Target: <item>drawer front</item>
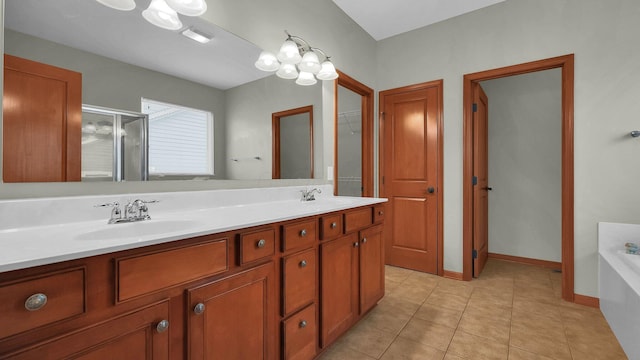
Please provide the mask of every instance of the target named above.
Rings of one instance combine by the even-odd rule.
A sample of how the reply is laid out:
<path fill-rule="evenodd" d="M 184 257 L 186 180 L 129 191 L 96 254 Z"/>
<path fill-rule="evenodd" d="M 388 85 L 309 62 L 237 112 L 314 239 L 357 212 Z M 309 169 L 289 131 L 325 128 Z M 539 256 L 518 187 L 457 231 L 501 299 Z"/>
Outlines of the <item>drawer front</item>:
<path fill-rule="evenodd" d="M 341 235 L 343 230 L 342 223 L 342 214 L 335 214 L 333 215 L 327 215 L 322 217 L 320 223 L 321 221 L 321 239 L 324 240 L 335 238 Z"/>
<path fill-rule="evenodd" d="M 284 316 L 314 301 L 316 297 L 317 281 L 316 283 L 317 269 L 317 250 L 313 248 L 300 253 L 294 254 L 283 258 L 283 301 L 282 312 Z"/>
<path fill-rule="evenodd" d="M 359 230 L 368 226 L 372 224 L 373 217 L 372 212 L 372 208 L 365 208 L 352 211 L 345 213 L 345 234 L 353 231 Z"/>
<path fill-rule="evenodd" d="M 284 356 L 285 360 L 301 360 L 312 359 L 316 354 L 316 346 L 318 330 L 316 319 L 316 308 L 314 303 L 307 307 L 283 322 Z"/>
<path fill-rule="evenodd" d="M 376 205 L 374 208 L 374 223 L 380 223 L 384 221 L 384 218 L 385 208 L 384 204 L 379 204 L 381 205 Z"/>
<path fill-rule="evenodd" d="M 311 246 L 316 238 L 316 220 L 308 220 L 308 221 L 286 225 L 283 226 L 283 241 L 282 250 L 287 251 L 292 249 Z"/>
<path fill-rule="evenodd" d="M 240 243 L 239 250 L 240 248 L 239 265 L 243 265 L 250 262 L 271 256 L 275 253 L 275 233 L 274 229 L 268 229 L 250 233 L 244 233 L 240 235 Z"/>
<path fill-rule="evenodd" d="M 117 286 L 116 291 L 117 301 L 122 301 L 158 291 L 193 280 L 220 273 L 228 270 L 227 242 L 226 238 L 202 244 L 149 254 L 126 258 L 116 259 Z"/>
<path fill-rule="evenodd" d="M 0 338 L 2 338 L 44 325 L 49 324 L 85 313 L 85 268 L 76 268 L 40 277 L 32 278 L 19 282 L 0 286 L 0 312 L 3 324 L 0 328 Z"/>

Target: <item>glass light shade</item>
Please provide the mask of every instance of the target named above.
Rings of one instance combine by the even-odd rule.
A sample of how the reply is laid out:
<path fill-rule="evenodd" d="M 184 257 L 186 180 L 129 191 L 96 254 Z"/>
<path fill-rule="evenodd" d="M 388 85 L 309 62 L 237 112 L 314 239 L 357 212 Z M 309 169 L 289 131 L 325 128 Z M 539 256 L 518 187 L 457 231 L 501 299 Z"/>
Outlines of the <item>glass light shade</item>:
<path fill-rule="evenodd" d="M 283 63 L 290 64 L 296 64 L 300 62 L 301 58 L 297 45 L 294 41 L 290 40 L 286 40 L 281 47 L 279 52 L 277 56 L 278 60 Z"/>
<path fill-rule="evenodd" d="M 284 79 L 296 79 L 298 76 L 298 72 L 295 66 L 296 65 L 283 63 L 284 64 L 281 64 L 277 72 L 276 73 L 277 76 Z"/>
<path fill-rule="evenodd" d="M 305 86 L 313 85 L 317 83 L 317 81 L 313 74 L 311 72 L 301 71 L 296 81 L 296 84 L 300 85 Z"/>
<path fill-rule="evenodd" d="M 316 53 L 310 50 L 305 52 L 299 65 L 298 66 L 301 71 L 310 72 L 314 74 L 321 70 L 321 65 L 320 65 L 318 57 Z"/>
<path fill-rule="evenodd" d="M 129 11 L 135 9 L 136 5 L 134 0 L 97 0 L 99 3 L 111 8 L 118 10 L 125 11 Z"/>
<path fill-rule="evenodd" d="M 338 78 L 338 74 L 336 71 L 335 67 L 330 60 L 322 62 L 321 69 L 316 76 L 317 76 L 318 79 L 323 80 L 333 80 Z"/>
<path fill-rule="evenodd" d="M 167 5 L 177 12 L 183 15 L 190 16 L 197 16 L 201 15 L 205 13 L 207 9 L 207 5 L 205 0 L 166 0 Z"/>
<path fill-rule="evenodd" d="M 159 27 L 169 30 L 177 30 L 182 28 L 182 24 L 176 12 L 168 6 L 164 0 L 152 0 L 148 8 L 142 12 L 142 16 L 150 23 Z"/>
<path fill-rule="evenodd" d="M 275 71 L 280 68 L 280 64 L 277 59 L 275 55 L 271 53 L 266 51 L 262 51 L 258 59 L 255 63 L 255 67 L 263 71 Z"/>

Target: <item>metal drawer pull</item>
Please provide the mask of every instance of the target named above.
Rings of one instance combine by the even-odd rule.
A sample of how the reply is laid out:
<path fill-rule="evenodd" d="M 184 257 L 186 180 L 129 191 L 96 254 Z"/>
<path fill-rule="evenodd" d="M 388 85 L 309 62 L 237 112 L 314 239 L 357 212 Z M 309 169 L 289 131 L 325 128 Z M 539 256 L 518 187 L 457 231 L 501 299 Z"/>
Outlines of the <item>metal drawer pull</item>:
<path fill-rule="evenodd" d="M 304 229 L 300 231 L 300 236 L 303 237 L 307 235 L 307 233 L 306 229 Z"/>
<path fill-rule="evenodd" d="M 266 240 L 262 239 L 260 239 L 257 243 L 257 247 L 260 248 L 264 248 L 266 244 Z"/>
<path fill-rule="evenodd" d="M 359 247 L 359 242 L 356 242 L 354 243 L 353 244 L 354 247 Z"/>
<path fill-rule="evenodd" d="M 302 320 L 299 324 L 300 329 L 301 328 L 305 328 L 307 325 L 307 324 L 306 320 Z"/>
<path fill-rule="evenodd" d="M 193 310 L 196 315 L 201 315 L 205 310 L 205 305 L 202 303 L 198 303 L 194 308 L 194 310 Z"/>
<path fill-rule="evenodd" d="M 303 268 L 307 266 L 307 264 L 306 260 L 302 260 L 299 265 L 300 265 L 301 268 Z"/>
<path fill-rule="evenodd" d="M 163 320 L 159 322 L 156 327 L 156 331 L 159 333 L 163 333 L 164 332 L 168 329 L 169 325 L 169 321 L 167 320 Z"/>
<path fill-rule="evenodd" d="M 27 298 L 24 304 L 26 310 L 31 311 L 35 311 L 39 310 L 45 306 L 48 300 L 47 296 L 45 294 L 41 293 L 36 293 Z"/>
<path fill-rule="evenodd" d="M 379 211 L 378 214 L 380 216 L 384 215 L 384 211 Z"/>
<path fill-rule="evenodd" d="M 362 240 L 362 242 L 363 244 L 367 242 L 367 238 L 365 236 Z"/>
<path fill-rule="evenodd" d="M 337 223 L 336 222 L 332 222 L 330 226 L 333 230 L 335 228 L 337 227 Z"/>

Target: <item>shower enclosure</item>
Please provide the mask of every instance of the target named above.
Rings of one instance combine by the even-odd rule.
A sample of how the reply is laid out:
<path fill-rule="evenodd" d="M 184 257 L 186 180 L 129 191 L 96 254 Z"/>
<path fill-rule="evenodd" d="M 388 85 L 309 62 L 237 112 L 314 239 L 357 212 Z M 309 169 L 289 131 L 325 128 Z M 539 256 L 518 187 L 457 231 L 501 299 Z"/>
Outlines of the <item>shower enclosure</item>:
<path fill-rule="evenodd" d="M 139 181 L 148 179 L 148 116 L 145 114 L 87 105 L 82 106 L 82 163 L 81 170 L 83 182 L 98 181 Z"/>

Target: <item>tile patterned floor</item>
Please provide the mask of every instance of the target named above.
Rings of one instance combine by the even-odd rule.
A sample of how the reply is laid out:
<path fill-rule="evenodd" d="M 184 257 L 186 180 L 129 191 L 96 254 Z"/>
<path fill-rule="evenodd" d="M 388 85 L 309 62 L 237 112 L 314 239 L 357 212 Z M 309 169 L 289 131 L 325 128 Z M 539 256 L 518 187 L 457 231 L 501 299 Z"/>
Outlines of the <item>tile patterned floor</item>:
<path fill-rule="evenodd" d="M 544 268 L 491 259 L 479 279 L 468 282 L 452 280 L 400 268 L 386 266 L 386 295 L 371 313 L 334 344 L 320 359 L 325 360 L 370 360 L 423 359 L 454 360 L 465 359 L 482 360 L 486 359 L 531 360 L 590 360 L 627 359 L 624 353 L 599 310 L 566 302 L 561 299 L 561 275 Z"/>

